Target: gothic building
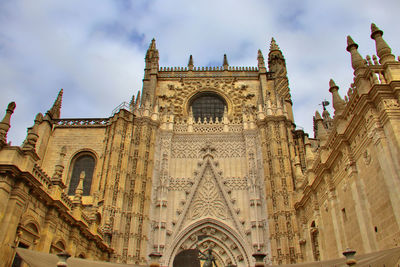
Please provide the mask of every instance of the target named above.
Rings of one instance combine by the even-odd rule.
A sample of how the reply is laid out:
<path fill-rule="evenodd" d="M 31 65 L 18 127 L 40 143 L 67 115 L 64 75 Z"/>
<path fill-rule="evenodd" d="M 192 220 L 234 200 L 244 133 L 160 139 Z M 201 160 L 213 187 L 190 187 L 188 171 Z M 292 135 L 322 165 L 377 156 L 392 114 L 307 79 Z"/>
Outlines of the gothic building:
<path fill-rule="evenodd" d="M 266 253 L 265 262 L 272 264 L 286 264 L 338 258 L 348 246 L 361 254 L 399 246 L 400 240 L 400 63 L 392 54 L 390 48 L 382 38 L 383 32 L 373 24 L 371 38 L 375 41 L 377 56 L 363 58 L 357 50 L 358 46 L 349 36 L 347 42 L 355 78 L 344 99 L 338 93 L 339 88 L 332 79 L 329 83 L 334 113 L 332 118 L 327 110 L 314 114 L 314 137 L 296 128 L 284 55 L 273 38 L 266 61 L 259 49 L 257 67 L 232 67 L 224 54 L 222 67 L 196 67 L 191 55 L 187 67 L 159 67 L 159 52 L 153 39 L 146 54 L 143 87 L 129 105 L 122 105 L 108 118 L 60 118 L 62 90 L 51 108 L 43 115 L 39 113 L 21 146 L 8 145 L 6 138 L 15 104 L 11 102 L 0 125 L 0 261 L 7 266 L 16 260 L 13 245 L 51 253 L 64 250 L 76 257 L 125 263 L 147 264 L 149 253 L 159 252 L 161 266 L 174 266 L 174 260 L 196 248 L 203 250 L 211 248 L 218 265 L 254 266 L 253 253 Z"/>

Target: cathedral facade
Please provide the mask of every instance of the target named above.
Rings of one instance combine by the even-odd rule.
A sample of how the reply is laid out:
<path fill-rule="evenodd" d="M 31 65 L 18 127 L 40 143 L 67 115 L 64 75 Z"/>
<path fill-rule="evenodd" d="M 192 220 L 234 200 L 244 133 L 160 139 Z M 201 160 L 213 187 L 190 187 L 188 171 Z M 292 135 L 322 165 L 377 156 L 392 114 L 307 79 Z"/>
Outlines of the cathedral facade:
<path fill-rule="evenodd" d="M 265 262 L 271 264 L 288 264 L 338 258 L 349 247 L 361 254 L 399 246 L 400 239 L 400 63 L 392 54 L 390 48 L 382 38 L 383 32 L 372 23 L 371 38 L 375 41 L 377 56 L 363 58 L 357 50 L 358 45 L 348 36 L 348 50 L 354 72 L 354 80 L 344 99 L 338 93 L 339 88 L 331 79 L 328 90 L 332 93 L 333 118 L 324 107 L 322 115 L 317 111 L 314 117 L 314 137 L 296 128 L 284 55 L 273 38 L 267 58 L 258 50 L 258 67 L 232 67 L 224 55 L 222 67 L 196 67 L 191 55 L 187 67 L 160 67 L 158 50 L 154 39 L 146 53 L 143 88 L 129 104 L 118 107 L 110 118 L 60 118 L 62 90 L 51 108 L 43 115 L 39 112 L 22 146 L 9 146 L 6 138 L 15 104 L 11 102 L 0 125 L 0 261 L 7 266 L 18 260 L 13 247 L 21 247 L 52 253 L 66 250 L 75 257 L 124 263 L 147 264 L 149 253 L 160 253 L 160 266 L 178 266 L 177 259 L 195 249 L 211 249 L 218 266 L 255 266 L 254 253 L 266 253 Z"/>

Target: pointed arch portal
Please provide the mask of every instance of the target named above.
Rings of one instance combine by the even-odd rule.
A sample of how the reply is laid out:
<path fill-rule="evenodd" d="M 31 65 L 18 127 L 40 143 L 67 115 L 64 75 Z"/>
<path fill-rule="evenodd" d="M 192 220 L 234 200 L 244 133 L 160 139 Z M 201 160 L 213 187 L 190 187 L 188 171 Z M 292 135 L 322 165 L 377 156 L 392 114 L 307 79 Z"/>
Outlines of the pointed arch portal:
<path fill-rule="evenodd" d="M 247 250 L 244 239 L 230 227 L 221 221 L 211 218 L 206 218 L 197 221 L 187 227 L 176 236 L 164 256 L 164 266 L 173 266 L 173 262 L 180 253 L 189 249 L 195 249 L 197 244 L 200 250 L 204 251 L 208 248 L 212 249 L 218 266 L 225 266 L 231 264 L 239 266 L 251 266 L 253 263 L 251 256 L 251 252 Z M 203 236 L 203 240 L 199 240 L 199 236 Z"/>

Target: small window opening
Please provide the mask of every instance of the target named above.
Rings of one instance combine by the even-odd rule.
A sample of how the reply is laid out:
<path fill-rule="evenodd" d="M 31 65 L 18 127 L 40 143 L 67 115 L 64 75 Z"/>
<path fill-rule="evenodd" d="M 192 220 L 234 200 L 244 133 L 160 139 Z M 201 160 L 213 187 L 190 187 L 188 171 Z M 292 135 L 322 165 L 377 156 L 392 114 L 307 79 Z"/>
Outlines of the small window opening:
<path fill-rule="evenodd" d="M 341 209 L 342 213 L 343 221 L 346 222 L 347 222 L 347 218 L 346 209 L 344 208 L 342 208 L 342 211 Z"/>

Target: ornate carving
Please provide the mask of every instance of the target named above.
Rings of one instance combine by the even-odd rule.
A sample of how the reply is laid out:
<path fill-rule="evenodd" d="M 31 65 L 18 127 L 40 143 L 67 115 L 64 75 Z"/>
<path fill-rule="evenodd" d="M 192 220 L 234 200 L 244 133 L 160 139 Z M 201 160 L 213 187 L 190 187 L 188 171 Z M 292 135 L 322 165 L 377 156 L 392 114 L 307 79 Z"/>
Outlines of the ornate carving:
<path fill-rule="evenodd" d="M 204 172 L 201 184 L 199 186 L 199 190 L 196 196 L 193 201 L 191 213 L 191 218 L 196 219 L 205 216 L 211 216 L 222 219 L 226 219 L 226 210 L 225 205 L 223 201 L 217 186 L 210 167 L 208 167 Z"/>
<path fill-rule="evenodd" d="M 367 148 L 363 154 L 364 162 L 367 166 L 370 164 L 371 160 L 371 155 L 368 149 Z"/>
<path fill-rule="evenodd" d="M 220 135 L 216 135 L 211 137 L 207 137 L 199 135 L 183 135 L 179 136 L 174 136 L 171 149 L 171 158 L 201 158 L 201 149 L 205 142 L 209 142 L 212 141 L 214 146 L 216 150 L 215 156 L 218 158 L 239 157 L 244 157 L 245 153 L 245 149 L 243 139 L 244 138 L 240 136 Z"/>
<path fill-rule="evenodd" d="M 193 180 L 189 178 L 178 178 L 174 179 L 170 179 L 169 184 L 168 190 L 173 191 L 189 191 L 191 187 L 193 184 Z"/>
<path fill-rule="evenodd" d="M 231 190 L 246 190 L 247 186 L 247 178 L 233 177 L 229 177 L 231 178 L 226 178 L 223 182 L 226 187 Z"/>
<path fill-rule="evenodd" d="M 172 108 L 177 116 L 183 116 L 185 112 L 184 109 L 184 105 L 187 100 L 187 96 L 193 95 L 195 92 L 208 91 L 212 90 L 223 95 L 228 95 L 232 105 L 231 110 L 232 108 L 231 114 L 235 117 L 240 117 L 243 102 L 247 100 L 251 101 L 251 97 L 248 99 L 245 97 L 248 86 L 244 85 L 235 86 L 236 78 L 218 78 L 214 77 L 212 78 L 204 79 L 182 78 L 180 86 L 170 84 L 168 88 L 170 92 L 168 95 L 159 95 L 160 107 L 168 107 Z"/>

